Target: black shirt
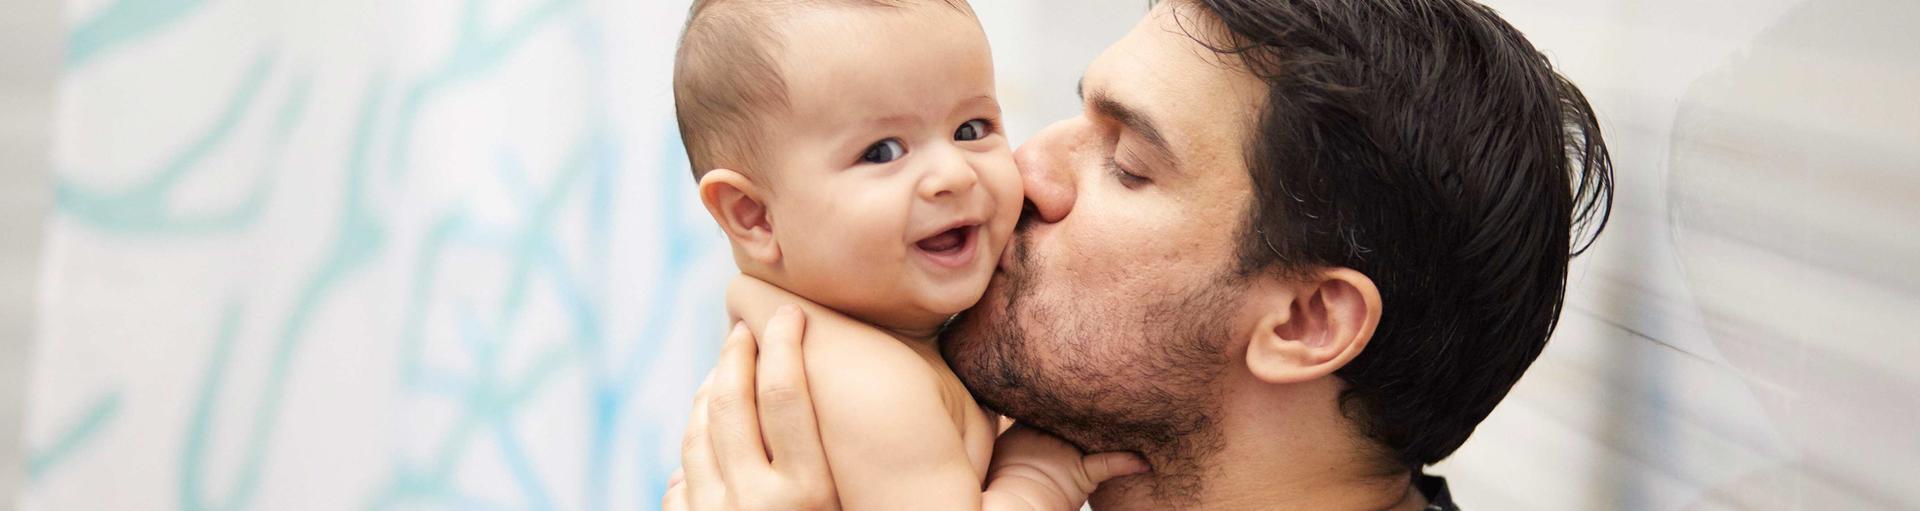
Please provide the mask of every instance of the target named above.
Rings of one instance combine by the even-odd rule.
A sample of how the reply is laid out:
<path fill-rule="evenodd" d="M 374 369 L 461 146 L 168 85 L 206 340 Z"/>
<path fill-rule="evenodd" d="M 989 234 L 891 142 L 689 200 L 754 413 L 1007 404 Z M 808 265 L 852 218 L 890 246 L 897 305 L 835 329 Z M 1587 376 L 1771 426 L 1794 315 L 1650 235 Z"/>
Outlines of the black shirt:
<path fill-rule="evenodd" d="M 1428 475 L 1416 472 L 1413 483 L 1416 488 L 1426 499 L 1428 504 L 1423 511 L 1460 511 L 1459 507 L 1454 503 L 1445 479 L 1441 477 Z"/>

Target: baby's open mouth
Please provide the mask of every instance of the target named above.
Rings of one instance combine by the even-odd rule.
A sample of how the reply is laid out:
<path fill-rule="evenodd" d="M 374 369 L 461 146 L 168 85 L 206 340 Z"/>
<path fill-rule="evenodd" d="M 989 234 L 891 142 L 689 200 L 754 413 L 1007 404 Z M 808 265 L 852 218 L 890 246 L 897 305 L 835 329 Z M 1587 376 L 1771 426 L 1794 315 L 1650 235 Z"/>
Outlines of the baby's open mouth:
<path fill-rule="evenodd" d="M 917 242 L 915 246 L 933 262 L 946 267 L 959 268 L 969 266 L 975 253 L 973 249 L 977 225 L 964 225 L 941 232 Z"/>
<path fill-rule="evenodd" d="M 973 226 L 963 226 L 951 229 L 918 242 L 917 246 L 926 252 L 939 253 L 956 251 L 964 247 L 970 237 Z"/>

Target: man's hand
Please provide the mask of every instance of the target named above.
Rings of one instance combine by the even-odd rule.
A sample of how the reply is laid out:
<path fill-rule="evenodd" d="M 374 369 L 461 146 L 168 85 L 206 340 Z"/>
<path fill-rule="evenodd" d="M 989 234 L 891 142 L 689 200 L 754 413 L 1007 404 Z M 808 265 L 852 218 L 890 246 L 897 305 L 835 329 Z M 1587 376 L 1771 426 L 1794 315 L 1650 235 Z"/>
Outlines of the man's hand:
<path fill-rule="evenodd" d="M 743 322 L 733 326 L 715 369 L 698 391 L 682 448 L 682 468 L 671 481 L 661 507 L 670 511 L 743 510 L 838 510 L 838 500 L 826 460 L 804 370 L 801 347 L 806 317 L 797 307 L 785 306 L 775 313 L 758 341 Z"/>
<path fill-rule="evenodd" d="M 1052 435 L 1017 424 L 1007 430 L 997 439 L 987 478 L 988 499 L 997 509 L 1020 508 L 1036 510 L 1079 509 L 1099 484 L 1113 478 L 1149 472 L 1149 466 L 1133 453 L 1113 452 L 1083 455 L 1079 449 Z"/>

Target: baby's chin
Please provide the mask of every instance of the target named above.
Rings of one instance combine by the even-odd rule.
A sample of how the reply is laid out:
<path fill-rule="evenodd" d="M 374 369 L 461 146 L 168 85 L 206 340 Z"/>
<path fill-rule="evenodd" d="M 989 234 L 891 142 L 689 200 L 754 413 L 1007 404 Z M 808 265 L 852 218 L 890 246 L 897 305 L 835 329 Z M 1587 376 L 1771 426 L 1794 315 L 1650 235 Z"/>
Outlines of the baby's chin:
<path fill-rule="evenodd" d="M 930 286 L 919 294 L 922 308 L 934 315 L 945 317 L 960 313 L 972 307 L 981 300 L 992 277 L 992 267 L 968 276 L 964 280 L 937 286 Z"/>

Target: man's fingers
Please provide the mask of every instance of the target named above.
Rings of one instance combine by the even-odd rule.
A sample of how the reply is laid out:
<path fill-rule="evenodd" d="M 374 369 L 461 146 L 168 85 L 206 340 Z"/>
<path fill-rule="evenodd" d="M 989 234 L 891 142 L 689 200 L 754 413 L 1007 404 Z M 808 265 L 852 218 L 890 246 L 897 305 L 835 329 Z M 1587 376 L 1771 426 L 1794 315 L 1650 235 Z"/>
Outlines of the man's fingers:
<path fill-rule="evenodd" d="M 751 331 L 739 324 L 730 334 L 717 365 L 708 400 L 710 439 L 722 479 L 729 485 L 751 484 L 750 473 L 771 471 L 763 445 L 755 395 L 755 368 L 756 348 Z"/>
<path fill-rule="evenodd" d="M 1089 493 L 1093 491 L 1094 487 L 1105 481 L 1113 478 L 1150 472 L 1150 468 L 1140 457 L 1132 453 L 1124 452 L 1110 452 L 1087 455 L 1082 458 L 1081 465 L 1091 486 L 1082 489 Z"/>
<path fill-rule="evenodd" d="M 661 503 L 661 509 L 664 511 L 691 511 L 686 498 L 687 490 L 685 485 L 675 485 L 669 487 L 665 494 Z"/>
<path fill-rule="evenodd" d="M 806 376 L 802 348 L 806 319 L 804 313 L 795 306 L 782 306 L 773 316 L 759 341 L 760 355 L 757 381 L 763 433 L 775 466 L 825 474 L 826 462 Z"/>
<path fill-rule="evenodd" d="M 714 456 L 709 437 L 707 396 L 711 380 L 709 375 L 708 383 L 702 385 L 695 395 L 693 407 L 682 446 L 681 484 L 670 486 L 669 499 L 677 490 L 680 509 L 689 509 L 699 504 L 703 496 L 716 494 L 724 489 L 723 482 L 714 463 Z M 719 503 L 715 501 L 710 505 Z"/>

